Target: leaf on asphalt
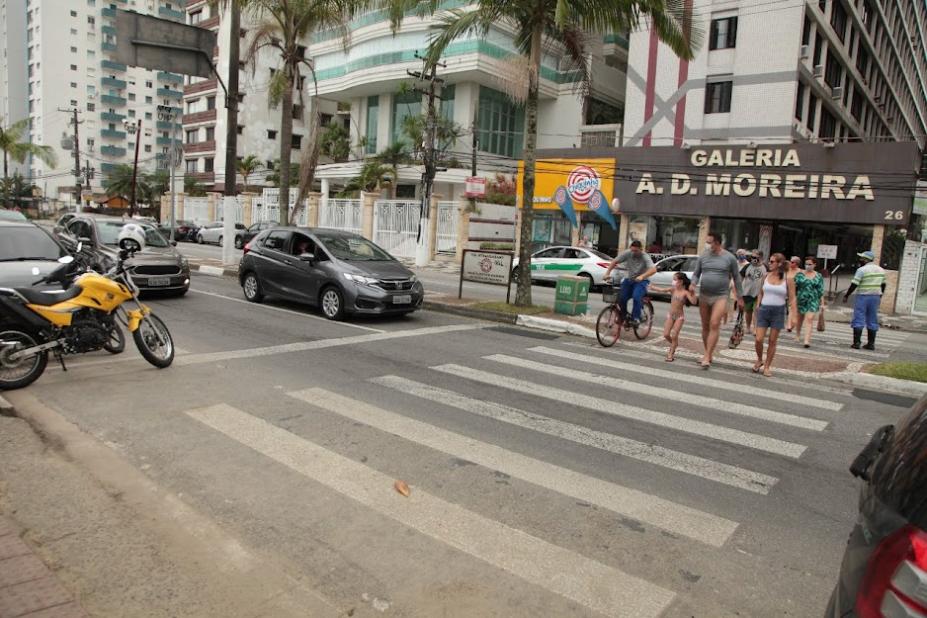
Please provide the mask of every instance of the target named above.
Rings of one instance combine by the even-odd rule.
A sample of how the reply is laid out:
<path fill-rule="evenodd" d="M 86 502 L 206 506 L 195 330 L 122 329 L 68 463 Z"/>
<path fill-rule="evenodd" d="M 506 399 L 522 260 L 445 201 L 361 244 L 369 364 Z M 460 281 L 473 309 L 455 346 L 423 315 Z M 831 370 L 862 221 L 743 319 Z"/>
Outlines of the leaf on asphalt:
<path fill-rule="evenodd" d="M 396 491 L 406 497 L 410 496 L 411 491 L 407 483 L 401 480 L 395 480 L 394 487 Z"/>

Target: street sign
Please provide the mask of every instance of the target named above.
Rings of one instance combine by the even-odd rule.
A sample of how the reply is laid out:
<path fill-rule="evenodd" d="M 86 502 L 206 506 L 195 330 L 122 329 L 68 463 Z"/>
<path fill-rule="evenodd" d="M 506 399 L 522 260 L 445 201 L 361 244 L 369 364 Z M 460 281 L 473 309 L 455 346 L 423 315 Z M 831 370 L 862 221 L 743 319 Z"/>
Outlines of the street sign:
<path fill-rule="evenodd" d="M 817 252 L 817 257 L 824 259 L 836 259 L 838 246 L 836 245 L 825 245 L 821 244 L 823 245 L 818 245 Z"/>
<path fill-rule="evenodd" d="M 116 61 L 127 65 L 210 78 L 213 74 L 212 56 L 217 46 L 217 34 L 210 30 L 134 12 L 116 9 L 117 37 L 115 55 Z"/>
<path fill-rule="evenodd" d="M 465 181 L 465 197 L 470 198 L 481 198 L 486 196 L 486 188 L 487 182 L 485 178 L 477 177 L 468 177 Z"/>
<path fill-rule="evenodd" d="M 463 250 L 462 262 L 460 272 L 459 291 L 458 298 L 462 298 L 462 287 L 464 281 L 468 281 L 494 285 L 503 285 L 507 287 L 507 303 L 509 302 L 512 267 L 514 256 L 513 252 L 468 250 Z"/>

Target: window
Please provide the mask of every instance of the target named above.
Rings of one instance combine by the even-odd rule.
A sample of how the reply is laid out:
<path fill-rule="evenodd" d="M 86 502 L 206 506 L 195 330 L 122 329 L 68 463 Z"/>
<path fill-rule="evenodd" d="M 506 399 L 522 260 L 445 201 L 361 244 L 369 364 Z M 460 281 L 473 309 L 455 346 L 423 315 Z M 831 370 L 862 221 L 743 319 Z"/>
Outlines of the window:
<path fill-rule="evenodd" d="M 136 100 L 136 96 L 135 93 L 129 93 L 128 96 L 128 100 L 130 101 L 134 101 Z"/>
<path fill-rule="evenodd" d="M 95 25 L 95 18 L 92 16 L 88 16 L 87 18 L 87 22 L 91 27 Z"/>
<path fill-rule="evenodd" d="M 70 100 L 70 103 L 71 107 L 75 107 L 78 105 L 78 101 L 76 100 Z"/>
<path fill-rule="evenodd" d="M 152 104 L 153 102 L 153 98 L 150 96 L 145 96 L 145 103 L 148 104 Z M 135 95 L 130 95 L 130 97 L 134 96 Z"/>
<path fill-rule="evenodd" d="M 76 36 L 78 33 L 77 29 L 75 28 L 71 28 L 70 30 L 70 34 Z"/>
<path fill-rule="evenodd" d="M 243 125 L 237 125 L 237 134 L 239 135 L 243 135 L 244 127 Z"/>
<path fill-rule="evenodd" d="M 409 139 L 404 135 L 403 128 L 406 118 L 413 117 L 417 117 L 421 114 L 422 106 L 421 94 L 413 91 L 406 93 L 399 93 L 395 95 L 393 100 L 392 121 L 392 143 L 404 142 Z"/>
<path fill-rule="evenodd" d="M 841 40 L 841 41 L 845 42 L 846 38 L 847 24 L 847 14 L 841 0 L 834 0 L 833 3 L 831 19 L 831 24 L 834 30 Z"/>
<path fill-rule="evenodd" d="M 821 138 L 830 139 L 832 140 L 836 134 L 836 118 L 826 109 L 822 108 L 819 135 Z"/>
<path fill-rule="evenodd" d="M 205 168 L 204 168 L 206 172 L 213 172 L 214 170 L 214 158 L 209 157 L 211 158 L 205 158 L 204 160 Z"/>
<path fill-rule="evenodd" d="M 70 16 L 72 17 L 76 17 L 77 16 L 77 12 L 75 10 L 71 10 L 70 12 Z"/>
<path fill-rule="evenodd" d="M 379 97 L 375 95 L 368 97 L 367 103 L 366 132 L 366 145 L 365 152 L 368 154 L 375 154 L 377 150 L 378 116 L 379 117 Z"/>
<path fill-rule="evenodd" d="M 440 111 L 442 116 L 447 119 L 453 121 L 454 115 L 454 108 L 456 89 L 455 85 L 449 85 L 443 87 L 440 94 L 441 98 L 440 105 Z"/>
<path fill-rule="evenodd" d="M 305 56 L 307 48 L 304 46 L 299 45 L 301 46 L 297 46 L 296 55 L 297 57 L 301 58 L 305 58 Z"/>
<path fill-rule="evenodd" d="M 144 150 L 147 154 L 148 153 L 152 152 L 152 147 L 149 143 L 144 146 Z"/>
<path fill-rule="evenodd" d="M 859 122 L 861 120 L 862 114 L 863 97 L 858 89 L 854 91 L 853 98 L 851 106 L 851 113 L 854 118 Z"/>
<path fill-rule="evenodd" d="M 198 10 L 190 13 L 190 24 L 197 24 L 203 20 L 203 10 Z"/>
<path fill-rule="evenodd" d="M 199 133 L 198 129 L 193 129 L 195 130 L 190 130 L 186 131 L 186 144 L 193 144 L 198 143 L 198 137 Z"/>
<path fill-rule="evenodd" d="M 238 98 L 238 103 L 240 104 L 244 102 L 245 94 L 240 92 L 239 91 Z M 214 108 L 215 97 L 212 97 L 213 101 L 213 106 Z"/>
<path fill-rule="evenodd" d="M 818 100 L 815 95 L 811 94 L 809 101 L 808 116 L 806 125 L 809 131 L 814 132 L 815 128 L 816 114 L 817 110 Z"/>
<path fill-rule="evenodd" d="M 523 149 L 524 113 L 523 107 L 516 105 L 504 94 L 488 87 L 480 87 L 478 107 L 478 137 L 480 150 L 508 157 L 519 157 Z"/>
<path fill-rule="evenodd" d="M 146 112 L 145 115 L 145 119 L 147 120 L 151 120 L 153 116 L 152 117 L 152 112 Z"/>
<path fill-rule="evenodd" d="M 189 159 L 185 161 L 185 173 L 197 173 L 197 159 Z"/>
<path fill-rule="evenodd" d="M 843 70 L 838 60 L 832 50 L 828 54 L 825 70 L 825 82 L 832 88 L 840 86 L 842 84 Z"/>
<path fill-rule="evenodd" d="M 78 49 L 76 46 L 71 46 L 70 48 L 70 52 L 73 53 L 77 53 Z"/>
<path fill-rule="evenodd" d="M 709 49 L 714 50 L 734 48 L 736 44 L 737 16 L 730 17 L 711 20 L 710 33 Z"/>
<path fill-rule="evenodd" d="M 207 127 L 205 131 L 206 135 L 206 141 L 213 141 L 215 138 L 215 127 Z"/>
<path fill-rule="evenodd" d="M 815 37 L 815 43 L 813 53 L 813 65 L 815 66 L 820 65 L 821 61 L 821 57 L 823 49 L 823 40 L 820 31 L 817 31 Z"/>
<path fill-rule="evenodd" d="M 86 108 L 87 106 L 87 111 L 91 112 L 95 111 L 95 104 L 91 102 L 88 102 Z"/>
<path fill-rule="evenodd" d="M 153 82 L 151 81 L 146 81 L 145 83 L 145 87 L 148 88 L 152 88 L 153 86 Z"/>
<path fill-rule="evenodd" d="M 801 41 L 803 45 L 808 45 L 810 41 L 811 23 L 807 15 L 804 18 L 803 28 Z"/>
<path fill-rule="evenodd" d="M 191 114 L 196 113 L 202 111 L 203 99 L 193 99 L 187 101 L 187 108 L 186 113 Z"/>
<path fill-rule="evenodd" d="M 277 136 L 277 131 L 275 130 L 267 130 L 267 138 L 270 140 L 275 140 Z"/>
<path fill-rule="evenodd" d="M 70 87 L 73 88 L 77 88 L 78 84 L 75 82 L 70 82 Z M 30 90 L 31 88 L 31 83 L 30 85 Z"/>
<path fill-rule="evenodd" d="M 210 96 L 206 98 L 206 109 L 207 111 L 215 109 L 216 96 Z"/>
<path fill-rule="evenodd" d="M 797 89 L 795 109 L 794 117 L 800 121 L 803 119 L 803 113 L 806 87 L 803 83 L 799 83 Z"/>
<path fill-rule="evenodd" d="M 301 148 L 301 143 L 302 137 L 301 135 L 293 134 L 292 139 L 291 147 L 297 150 Z"/>
<path fill-rule="evenodd" d="M 273 231 L 268 234 L 264 243 L 265 248 L 278 251 L 285 252 L 291 233 L 287 231 Z"/>
<path fill-rule="evenodd" d="M 70 65 L 70 70 L 75 71 L 77 71 L 77 65 L 73 64 Z"/>
<path fill-rule="evenodd" d="M 864 47 L 861 40 L 860 42 L 857 55 L 856 66 L 858 70 L 864 79 L 867 79 L 867 74 L 869 66 L 869 55 L 867 51 Z"/>
<path fill-rule="evenodd" d="M 732 80 L 710 82 L 706 84 L 705 107 L 704 114 L 719 113 L 729 113 L 731 108 L 732 88 Z"/>
<path fill-rule="evenodd" d="M 292 116 L 294 120 L 302 120 L 304 107 L 298 104 L 294 104 L 292 110 Z M 327 126 L 325 119 L 326 114 L 322 114 L 322 127 Z M 329 117 L 330 120 L 330 114 Z"/>

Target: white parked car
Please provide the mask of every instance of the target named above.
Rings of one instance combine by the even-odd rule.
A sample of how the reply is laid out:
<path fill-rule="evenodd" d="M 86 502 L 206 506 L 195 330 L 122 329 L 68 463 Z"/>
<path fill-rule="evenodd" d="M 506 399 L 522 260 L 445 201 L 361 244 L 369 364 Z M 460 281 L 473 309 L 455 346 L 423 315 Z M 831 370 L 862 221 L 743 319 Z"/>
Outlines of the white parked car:
<path fill-rule="evenodd" d="M 651 288 L 655 286 L 665 288 L 672 287 L 672 282 L 676 272 L 683 271 L 691 281 L 697 262 L 699 256 L 693 255 L 674 255 L 663 259 L 655 263 L 657 271 L 650 279 L 650 284 Z M 649 295 L 655 297 L 668 297 L 668 294 L 663 294 L 648 292 Z"/>
<path fill-rule="evenodd" d="M 555 281 L 558 277 L 566 275 L 581 276 L 588 278 L 591 286 L 604 285 L 604 275 L 612 258 L 605 254 L 594 250 L 568 246 L 554 246 L 539 251 L 533 254 L 531 260 L 531 275 L 532 281 Z M 518 258 L 513 261 L 513 269 L 518 267 Z M 517 272 L 512 275 L 514 280 L 517 276 Z"/>
<path fill-rule="evenodd" d="M 200 245 L 205 243 L 222 245 L 224 226 L 223 222 L 212 222 L 206 224 L 198 230 L 196 240 Z M 235 223 L 235 230 L 244 230 L 245 228 L 241 223 Z"/>

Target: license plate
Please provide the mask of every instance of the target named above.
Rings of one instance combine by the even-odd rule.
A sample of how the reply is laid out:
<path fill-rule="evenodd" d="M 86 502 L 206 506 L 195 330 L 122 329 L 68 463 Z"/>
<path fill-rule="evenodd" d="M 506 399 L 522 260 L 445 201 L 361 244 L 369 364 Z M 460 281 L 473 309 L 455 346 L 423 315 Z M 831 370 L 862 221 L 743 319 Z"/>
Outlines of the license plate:
<path fill-rule="evenodd" d="M 170 277 L 152 277 L 154 278 L 149 278 L 148 282 L 150 286 L 154 287 L 169 286 L 170 284 Z"/>
<path fill-rule="evenodd" d="M 411 295 L 403 295 L 399 296 L 393 296 L 393 304 L 411 304 L 412 300 Z"/>

